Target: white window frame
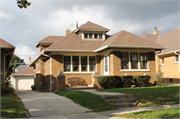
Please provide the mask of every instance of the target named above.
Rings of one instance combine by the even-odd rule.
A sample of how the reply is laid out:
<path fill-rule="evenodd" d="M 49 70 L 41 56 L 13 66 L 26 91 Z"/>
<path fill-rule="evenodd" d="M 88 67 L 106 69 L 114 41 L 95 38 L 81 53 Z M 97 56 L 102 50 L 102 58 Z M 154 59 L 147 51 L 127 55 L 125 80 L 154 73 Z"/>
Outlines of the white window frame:
<path fill-rule="evenodd" d="M 124 52 L 128 52 L 129 56 L 128 59 L 129 57 L 128 61 L 129 59 L 129 69 L 122 69 L 119 71 L 123 71 L 121 72 L 126 71 L 150 71 L 149 66 L 148 56 L 148 52 L 138 51 L 122 51 Z M 132 53 L 133 52 L 138 53 L 138 69 L 131 69 L 131 58 L 130 53 Z M 140 69 L 140 53 L 146 53 L 147 55 L 147 69 Z"/>
<path fill-rule="evenodd" d="M 37 73 L 40 73 L 40 62 L 38 60 L 37 65 Z"/>
<path fill-rule="evenodd" d="M 94 55 L 64 55 L 63 57 L 64 59 L 64 56 L 70 56 L 71 64 L 70 63 L 71 67 L 70 71 L 64 71 L 64 73 L 93 73 L 94 71 L 90 71 L 89 66 L 90 68 L 89 63 L 89 56 L 95 56 L 95 71 L 98 71 L 97 70 L 96 66 L 97 68 L 96 62 L 96 56 Z M 72 57 L 74 56 L 79 56 L 79 71 L 73 71 Z M 81 67 L 81 56 L 87 56 L 87 71 L 80 71 L 82 70 Z M 63 63 L 64 65 L 64 61 L 63 59 Z M 63 66 L 63 68 L 64 68 L 64 67 Z"/>
<path fill-rule="evenodd" d="M 92 38 L 89 38 L 89 36 L 90 32 L 83 32 L 82 35 L 82 39 L 90 39 L 101 40 L 105 40 L 105 34 L 103 33 L 90 33 L 92 34 Z M 99 39 L 99 34 L 102 34 L 102 39 Z M 95 34 L 98 34 L 98 38 L 95 39 Z M 86 33 L 87 35 L 88 33 L 88 38 L 86 38 L 84 37 Z"/>
<path fill-rule="evenodd" d="M 161 65 L 165 65 L 165 59 L 163 58 L 161 58 Z M 163 60 L 164 60 L 164 61 L 163 62 Z"/>

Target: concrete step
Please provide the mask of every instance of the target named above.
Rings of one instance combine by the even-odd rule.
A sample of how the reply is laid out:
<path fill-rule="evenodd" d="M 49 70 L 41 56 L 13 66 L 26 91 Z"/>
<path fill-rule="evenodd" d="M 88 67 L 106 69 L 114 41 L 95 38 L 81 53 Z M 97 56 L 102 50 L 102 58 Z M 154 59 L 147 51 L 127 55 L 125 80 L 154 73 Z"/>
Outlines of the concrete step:
<path fill-rule="evenodd" d="M 107 101 L 113 104 L 118 103 L 135 103 L 137 101 L 134 99 L 108 99 Z"/>
<path fill-rule="evenodd" d="M 131 107 L 136 103 L 117 103 L 113 104 L 114 106 L 119 107 Z"/>
<path fill-rule="evenodd" d="M 66 90 L 89 90 L 96 89 L 94 87 L 66 87 Z"/>
<path fill-rule="evenodd" d="M 103 96 L 106 100 L 111 99 L 133 99 L 135 98 L 131 95 L 127 94 L 128 95 L 105 95 Z"/>

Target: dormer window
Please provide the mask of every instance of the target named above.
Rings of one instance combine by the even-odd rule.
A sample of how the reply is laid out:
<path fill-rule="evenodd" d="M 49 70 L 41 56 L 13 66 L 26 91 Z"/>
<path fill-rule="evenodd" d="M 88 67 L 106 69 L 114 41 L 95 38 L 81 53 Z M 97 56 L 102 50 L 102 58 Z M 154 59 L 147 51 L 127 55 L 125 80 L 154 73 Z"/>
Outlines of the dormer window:
<path fill-rule="evenodd" d="M 83 39 L 103 39 L 103 35 L 105 34 L 102 33 L 83 33 L 84 36 Z"/>

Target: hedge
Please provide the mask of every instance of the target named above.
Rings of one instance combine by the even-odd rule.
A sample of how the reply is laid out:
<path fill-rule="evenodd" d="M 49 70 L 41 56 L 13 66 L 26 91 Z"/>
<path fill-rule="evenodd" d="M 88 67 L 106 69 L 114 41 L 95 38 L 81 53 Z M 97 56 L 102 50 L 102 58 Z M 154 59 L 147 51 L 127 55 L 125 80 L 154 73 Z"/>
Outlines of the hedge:
<path fill-rule="evenodd" d="M 101 77 L 97 77 L 97 82 L 98 80 L 99 85 L 105 89 L 114 88 L 118 88 L 123 87 L 121 79 L 119 76 L 99 76 Z"/>
<path fill-rule="evenodd" d="M 14 88 L 12 87 L 11 83 L 7 81 L 5 82 L 1 81 L 1 95 L 5 95 L 12 94 L 14 90 Z"/>
<path fill-rule="evenodd" d="M 129 76 L 120 76 L 122 80 L 123 84 L 123 87 L 131 87 L 132 86 L 133 76 L 127 75 Z"/>
<path fill-rule="evenodd" d="M 134 78 L 134 82 L 136 82 L 139 87 L 149 86 L 148 85 L 148 84 L 150 80 L 151 76 L 146 76 L 148 75 L 144 76 L 146 75 L 138 75 L 140 76 L 135 76 Z"/>

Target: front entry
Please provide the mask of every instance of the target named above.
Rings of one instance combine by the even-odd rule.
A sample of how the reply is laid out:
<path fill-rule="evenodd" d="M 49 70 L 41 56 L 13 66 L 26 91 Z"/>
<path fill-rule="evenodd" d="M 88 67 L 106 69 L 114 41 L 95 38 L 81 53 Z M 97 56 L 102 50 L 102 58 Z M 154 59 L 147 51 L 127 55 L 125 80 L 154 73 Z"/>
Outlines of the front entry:
<path fill-rule="evenodd" d="M 105 54 L 107 55 L 104 55 L 104 75 L 109 75 L 109 54 Z"/>

